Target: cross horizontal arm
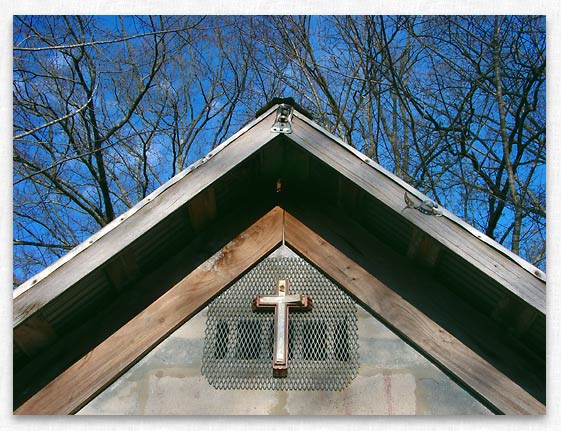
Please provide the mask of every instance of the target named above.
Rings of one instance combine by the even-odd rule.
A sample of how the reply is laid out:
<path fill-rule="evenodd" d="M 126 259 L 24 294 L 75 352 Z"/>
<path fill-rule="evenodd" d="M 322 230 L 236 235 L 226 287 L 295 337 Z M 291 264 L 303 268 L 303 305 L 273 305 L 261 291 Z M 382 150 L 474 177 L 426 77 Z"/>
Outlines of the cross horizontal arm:
<path fill-rule="evenodd" d="M 259 296 L 258 301 L 259 305 L 269 305 L 273 306 L 280 303 L 286 303 L 288 306 L 292 303 L 297 304 L 302 306 L 305 301 L 305 295 L 293 294 L 294 295 L 278 296 Z"/>

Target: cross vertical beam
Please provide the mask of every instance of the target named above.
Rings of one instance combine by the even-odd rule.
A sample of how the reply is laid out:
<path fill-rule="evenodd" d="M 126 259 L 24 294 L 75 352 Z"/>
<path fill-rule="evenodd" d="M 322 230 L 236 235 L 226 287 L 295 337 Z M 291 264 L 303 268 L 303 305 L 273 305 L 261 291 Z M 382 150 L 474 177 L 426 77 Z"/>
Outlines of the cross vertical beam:
<path fill-rule="evenodd" d="M 253 302 L 253 309 L 266 311 L 274 309 L 274 341 L 273 364 L 273 377 L 287 377 L 288 371 L 288 347 L 289 309 L 295 309 L 303 311 L 309 311 L 312 307 L 312 299 L 307 295 L 296 294 L 288 295 L 288 284 L 287 280 L 279 280 L 276 295 L 258 295 Z"/>

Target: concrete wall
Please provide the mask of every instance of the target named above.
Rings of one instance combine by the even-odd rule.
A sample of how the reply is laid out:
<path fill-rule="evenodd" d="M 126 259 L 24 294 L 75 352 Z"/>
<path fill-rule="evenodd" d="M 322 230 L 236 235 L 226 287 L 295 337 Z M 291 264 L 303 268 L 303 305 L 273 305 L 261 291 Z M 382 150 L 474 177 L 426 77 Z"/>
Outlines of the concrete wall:
<path fill-rule="evenodd" d="M 206 309 L 191 319 L 79 412 L 83 415 L 322 415 L 430 415 L 491 414 L 489 411 L 427 360 L 410 347 L 359 306 L 358 317 L 360 352 L 360 366 L 358 375 L 346 389 L 338 392 L 296 391 L 217 390 L 210 386 L 201 374 L 201 365 L 206 317 Z"/>

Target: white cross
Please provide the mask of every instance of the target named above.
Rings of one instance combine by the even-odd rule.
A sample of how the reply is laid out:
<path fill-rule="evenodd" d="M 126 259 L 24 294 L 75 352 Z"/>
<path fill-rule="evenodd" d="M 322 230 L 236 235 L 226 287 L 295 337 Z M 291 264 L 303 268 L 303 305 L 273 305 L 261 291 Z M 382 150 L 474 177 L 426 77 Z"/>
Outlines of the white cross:
<path fill-rule="evenodd" d="M 273 372 L 273 377 L 286 377 L 288 372 L 288 343 L 289 309 L 292 308 L 304 311 L 312 310 L 312 299 L 307 295 L 296 294 L 288 295 L 288 282 L 285 280 L 279 280 L 276 295 L 258 295 L 253 302 L 253 310 L 270 310 L 274 309 L 275 313 L 274 318 L 274 335 Z"/>

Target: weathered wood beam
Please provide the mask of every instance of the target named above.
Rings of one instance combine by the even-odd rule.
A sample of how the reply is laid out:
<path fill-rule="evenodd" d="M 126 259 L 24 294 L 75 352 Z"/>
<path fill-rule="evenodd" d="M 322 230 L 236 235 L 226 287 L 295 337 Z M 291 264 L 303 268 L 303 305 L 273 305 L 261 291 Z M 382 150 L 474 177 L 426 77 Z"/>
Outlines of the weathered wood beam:
<path fill-rule="evenodd" d="M 48 383 L 126 323 L 224 246 L 233 238 L 273 208 L 272 201 L 265 196 L 254 197 L 260 204 L 256 206 L 254 201 L 240 201 L 240 207 L 222 215 L 208 228 L 194 237 L 186 237 L 184 247 L 175 255 L 168 255 L 161 265 L 155 268 L 144 268 L 143 275 L 136 280 L 126 289 L 121 290 L 113 299 L 100 305 L 91 316 L 84 315 L 80 325 L 72 326 L 67 333 L 59 333 L 57 339 L 41 350 L 40 354 L 27 360 L 20 358 L 20 363 L 14 362 L 13 388 L 14 392 L 14 409 L 16 409 Z M 17 335 L 13 341 L 17 343 Z M 183 219 L 187 218 L 184 212 Z"/>
<path fill-rule="evenodd" d="M 394 290 L 354 261 L 309 227 L 287 212 L 285 216 L 285 238 L 286 244 L 308 260 L 338 284 L 345 288 L 365 306 L 371 313 L 391 327 L 432 361 L 452 375 L 498 411 L 505 414 L 520 415 L 543 415 L 546 411 L 545 406 L 535 399 L 509 378 L 398 294 Z"/>
<path fill-rule="evenodd" d="M 305 194 L 299 197 L 287 200 L 287 210 L 299 220 L 309 227 L 382 282 L 414 306 L 465 344 L 541 402 L 545 402 L 546 395 L 545 372 L 545 355 L 528 346 L 528 343 L 542 343 L 545 348 L 545 339 L 522 340 L 516 336 L 514 327 L 508 327 L 509 322 L 500 321 L 483 311 L 453 288 L 439 281 L 430 269 L 417 264 L 377 238 L 367 227 L 353 219 L 357 214 L 348 214 L 335 208 L 316 201 L 312 196 Z M 535 310 L 529 305 L 519 300 L 527 310 Z"/>
<path fill-rule="evenodd" d="M 204 306 L 216 295 L 231 284 L 273 250 L 278 247 L 282 240 L 283 215 L 281 208 L 275 207 L 204 263 L 198 267 L 116 332 L 75 363 L 33 396 L 14 412 L 19 415 L 42 414 L 71 414 L 77 411 Z"/>
<path fill-rule="evenodd" d="M 403 217 L 436 241 L 456 254 L 529 304 L 542 314 L 546 314 L 546 295 L 545 282 L 540 271 L 536 269 L 536 276 L 518 262 L 522 259 L 503 248 L 504 252 L 499 251 L 501 246 L 463 223 L 447 212 L 443 217 L 428 216 L 413 209 L 408 209 L 404 201 L 405 190 L 418 195 L 416 191 L 357 151 L 343 143 L 337 138 L 295 111 L 293 122 L 293 133 L 285 137 L 316 157 L 328 166 L 335 170 L 395 212 L 396 217 Z"/>
<path fill-rule="evenodd" d="M 74 285 L 88 274 L 105 264 L 128 246 L 189 201 L 240 163 L 273 140 L 278 135 L 269 132 L 275 115 L 272 109 L 261 117 L 249 124 L 198 162 L 179 174 L 115 220 L 53 264 L 26 282 L 15 290 L 13 296 L 13 327 L 17 326 L 48 303 Z"/>

